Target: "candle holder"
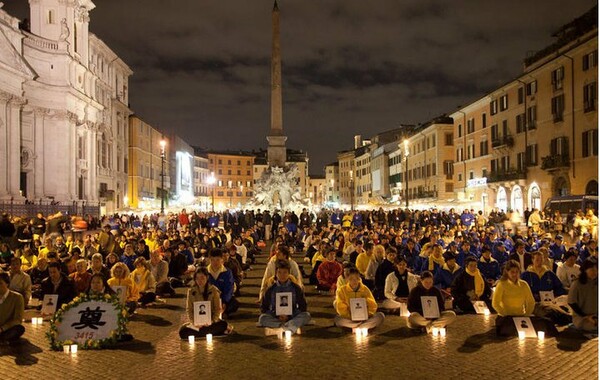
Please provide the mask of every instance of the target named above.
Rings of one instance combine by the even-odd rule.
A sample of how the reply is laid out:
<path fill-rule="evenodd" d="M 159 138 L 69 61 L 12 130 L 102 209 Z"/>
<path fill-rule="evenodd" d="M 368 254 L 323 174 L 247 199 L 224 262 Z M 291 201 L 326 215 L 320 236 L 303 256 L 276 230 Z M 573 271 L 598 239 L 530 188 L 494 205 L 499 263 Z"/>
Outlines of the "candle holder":
<path fill-rule="evenodd" d="M 439 333 L 441 337 L 445 337 L 446 335 L 446 328 L 440 328 L 439 331 Z"/>
<path fill-rule="evenodd" d="M 292 332 L 290 330 L 286 330 L 288 331 L 285 331 L 285 337 L 287 340 L 291 339 L 292 335 Z"/>
<path fill-rule="evenodd" d="M 545 337 L 545 332 L 543 331 L 539 331 L 537 332 L 538 338 L 539 341 L 544 341 Z"/>
<path fill-rule="evenodd" d="M 63 352 L 67 354 L 71 353 L 70 352 L 70 345 L 63 345 Z"/>
<path fill-rule="evenodd" d="M 213 336 L 212 334 L 207 334 L 206 337 L 207 344 L 208 342 L 209 344 L 213 342 Z"/>
<path fill-rule="evenodd" d="M 366 337 L 367 335 L 368 337 L 368 330 L 367 328 L 363 328 L 362 331 L 362 336 Z"/>
<path fill-rule="evenodd" d="M 436 337 L 437 337 L 439 333 L 439 329 L 437 327 L 433 327 L 431 331 L 433 336 Z"/>
<path fill-rule="evenodd" d="M 525 338 L 525 332 L 523 331 L 518 331 L 518 336 L 519 340 L 524 340 Z"/>
<path fill-rule="evenodd" d="M 76 354 L 78 350 L 78 346 L 77 344 L 73 344 L 70 346 L 70 350 L 71 354 Z"/>
<path fill-rule="evenodd" d="M 189 344 L 194 344 L 195 342 L 195 337 L 194 335 L 190 335 L 189 334 L 188 339 Z"/>

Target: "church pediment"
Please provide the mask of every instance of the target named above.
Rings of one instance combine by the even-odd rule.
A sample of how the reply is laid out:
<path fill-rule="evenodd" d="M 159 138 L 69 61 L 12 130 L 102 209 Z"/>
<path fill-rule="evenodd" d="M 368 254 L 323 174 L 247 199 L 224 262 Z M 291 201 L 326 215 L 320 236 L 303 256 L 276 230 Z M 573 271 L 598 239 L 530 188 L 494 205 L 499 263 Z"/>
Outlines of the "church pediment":
<path fill-rule="evenodd" d="M 0 64 L 6 65 L 10 69 L 21 74 L 24 78 L 33 79 L 36 75 L 32 68 L 31 68 L 26 61 L 13 46 L 3 30 L 0 27 Z"/>

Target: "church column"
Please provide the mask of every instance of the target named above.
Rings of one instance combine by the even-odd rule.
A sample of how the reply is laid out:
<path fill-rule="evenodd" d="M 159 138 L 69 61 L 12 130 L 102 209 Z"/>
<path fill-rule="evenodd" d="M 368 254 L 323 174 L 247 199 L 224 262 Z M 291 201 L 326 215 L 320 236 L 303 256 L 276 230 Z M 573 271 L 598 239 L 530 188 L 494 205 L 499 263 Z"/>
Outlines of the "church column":
<path fill-rule="evenodd" d="M 46 111 L 39 108 L 34 108 L 34 158 L 34 171 L 33 175 L 34 187 L 34 198 L 37 200 L 45 197 L 46 174 L 45 170 L 44 157 L 45 152 L 44 149 L 45 145 L 44 116 L 46 115 Z"/>
<path fill-rule="evenodd" d="M 98 145 L 97 138 L 97 131 L 93 128 L 88 135 L 88 148 L 87 152 L 88 158 L 88 175 L 86 183 L 88 187 L 86 195 L 86 199 L 95 203 L 98 199 L 97 170 L 97 149 Z"/>
<path fill-rule="evenodd" d="M 9 109 L 8 103 L 11 98 L 10 94 L 2 92 L 0 92 L 0 178 L 8 178 L 8 150 L 10 124 L 8 111 Z M 8 186 L 8 181 L 0 181 L 0 198 L 10 198 Z"/>
<path fill-rule="evenodd" d="M 7 141 L 9 141 L 8 154 L 8 169 L 7 184 L 10 196 L 16 199 L 21 199 L 20 190 L 21 155 L 21 126 L 20 115 L 21 107 L 25 104 L 24 99 L 13 97 L 9 103 L 10 104 L 9 115 L 9 125 L 11 125 Z"/>

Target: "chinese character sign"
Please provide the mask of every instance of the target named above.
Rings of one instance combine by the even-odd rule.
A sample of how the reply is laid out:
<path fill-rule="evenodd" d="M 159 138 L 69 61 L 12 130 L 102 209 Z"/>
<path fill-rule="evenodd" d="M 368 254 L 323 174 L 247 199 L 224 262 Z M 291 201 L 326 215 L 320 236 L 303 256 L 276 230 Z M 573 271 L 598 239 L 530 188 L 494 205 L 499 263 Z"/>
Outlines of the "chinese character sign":
<path fill-rule="evenodd" d="M 69 340 L 80 343 L 90 340 L 99 340 L 109 338 L 113 331 L 117 330 L 118 326 L 118 313 L 121 312 L 110 303 L 98 301 L 81 302 L 80 304 L 65 311 L 61 323 L 57 326 L 58 332 L 58 340 L 62 341 Z"/>

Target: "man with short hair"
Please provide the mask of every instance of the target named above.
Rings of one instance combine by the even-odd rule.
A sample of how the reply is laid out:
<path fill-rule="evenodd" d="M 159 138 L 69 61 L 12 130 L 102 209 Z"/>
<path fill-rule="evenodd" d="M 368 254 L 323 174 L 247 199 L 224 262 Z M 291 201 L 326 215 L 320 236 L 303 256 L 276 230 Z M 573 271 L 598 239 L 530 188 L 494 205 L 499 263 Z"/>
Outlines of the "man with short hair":
<path fill-rule="evenodd" d="M 49 277 L 43 280 L 41 286 L 41 299 L 43 299 L 45 295 L 49 295 L 54 294 L 58 295 L 57 308 L 70 302 L 75 297 L 76 293 L 73 282 L 61 272 L 61 267 L 59 262 L 52 262 L 48 264 L 48 269 Z"/>
<path fill-rule="evenodd" d="M 24 334 L 25 330 L 22 324 L 24 312 L 24 304 L 23 297 L 19 293 L 9 290 L 10 279 L 8 273 L 0 273 L 0 343 L 4 343 L 13 344 L 17 342 L 20 337 Z"/>
<path fill-rule="evenodd" d="M 234 296 L 234 278 L 232 272 L 224 266 L 223 253 L 221 249 L 213 248 L 210 252 L 210 263 L 207 268 L 209 275 L 209 283 L 217 287 L 220 292 L 223 310 L 224 310 L 223 314 L 229 315 L 238 310 L 239 303 Z"/>
<path fill-rule="evenodd" d="M 301 328 L 309 322 L 311 317 L 307 310 L 307 305 L 302 288 L 294 282 L 290 280 L 290 263 L 286 260 L 278 260 L 276 264 L 276 276 L 275 281 L 267 290 L 261 304 L 261 314 L 259 318 L 259 324 L 265 328 L 265 335 L 276 335 L 290 330 L 292 334 L 299 333 Z M 277 311 L 278 293 L 291 293 L 291 299 L 284 304 L 282 295 L 281 307 L 291 304 L 291 311 L 290 315 L 277 315 Z"/>

